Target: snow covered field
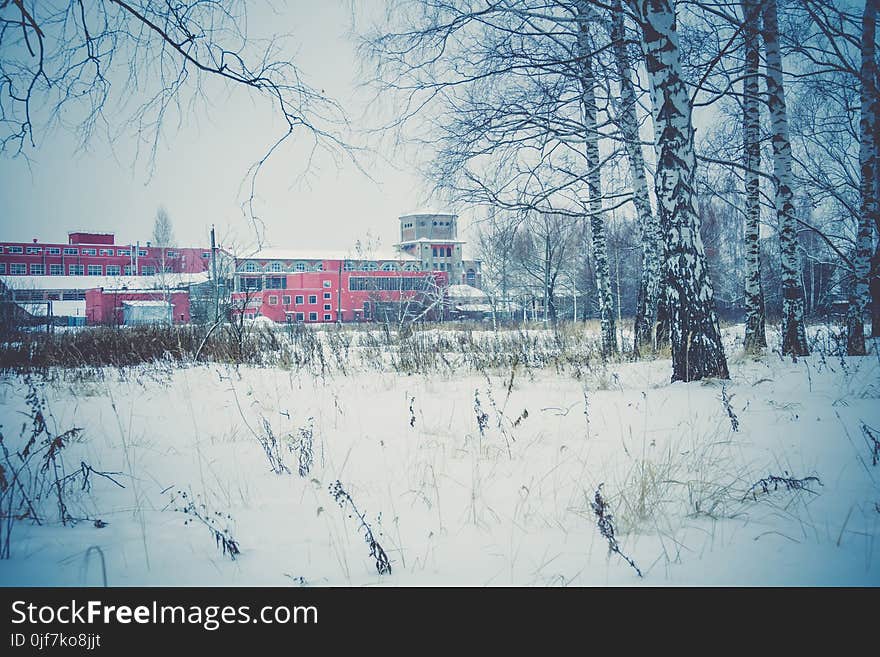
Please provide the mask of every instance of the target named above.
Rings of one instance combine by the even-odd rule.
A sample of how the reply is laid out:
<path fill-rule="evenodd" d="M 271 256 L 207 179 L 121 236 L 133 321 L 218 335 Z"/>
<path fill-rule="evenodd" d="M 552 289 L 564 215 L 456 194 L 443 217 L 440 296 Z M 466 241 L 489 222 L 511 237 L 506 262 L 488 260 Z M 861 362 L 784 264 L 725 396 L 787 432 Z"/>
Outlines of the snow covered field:
<path fill-rule="evenodd" d="M 732 379 L 669 385 L 670 363 L 663 359 L 585 368 L 517 367 L 477 372 L 448 355 L 445 369 L 429 375 L 354 366 L 348 372 L 204 365 L 176 367 L 154 365 L 102 374 L 67 372 L 35 387 L 46 400 L 51 433 L 81 426 L 82 434 L 62 451 L 66 472 L 78 471 L 81 462 L 111 475 L 124 488 L 94 473 L 85 492 L 78 478 L 66 493 L 69 514 L 86 520 L 61 526 L 54 496 L 44 494 L 42 514 L 52 522 L 17 521 L 12 528 L 9 559 L 0 561 L 0 583 L 7 585 L 153 585 L 712 585 L 880 585 L 880 464 L 874 465 L 872 436 L 880 440 L 880 362 L 875 352 L 856 359 L 823 353 L 833 341 L 814 331 L 815 354 L 794 362 L 771 352 L 758 361 L 741 356 L 741 327 L 724 331 Z M 27 382 L 10 374 L 0 382 L 0 430 L 9 449 L 20 449 L 30 434 Z M 592 507 L 599 484 L 621 549 L 643 576 L 610 549 Z M 182 511 L 191 500 L 207 524 Z M 234 560 L 222 547 L 239 548 Z"/>

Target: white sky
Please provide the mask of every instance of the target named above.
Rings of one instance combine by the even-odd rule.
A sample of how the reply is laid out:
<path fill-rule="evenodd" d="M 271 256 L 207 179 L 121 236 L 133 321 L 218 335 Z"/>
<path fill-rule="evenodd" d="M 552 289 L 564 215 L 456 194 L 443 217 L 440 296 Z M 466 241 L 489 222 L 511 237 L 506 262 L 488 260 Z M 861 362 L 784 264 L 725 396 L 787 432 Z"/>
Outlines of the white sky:
<path fill-rule="evenodd" d="M 208 244 L 208 228 L 213 222 L 226 242 L 245 245 L 253 241 L 253 230 L 241 209 L 242 193 L 239 187 L 249 167 L 279 135 L 280 124 L 273 120 L 266 100 L 257 101 L 245 87 L 225 93 L 218 85 L 219 94 L 209 90 L 211 105 L 184 116 L 180 127 L 171 121 L 152 168 L 143 155 L 137 160 L 134 140 L 124 135 L 111 146 L 100 134 L 91 139 L 86 152 L 78 151 L 76 139 L 60 128 L 42 135 L 42 143 L 25 158 L 0 158 L 0 196 L 3 200 L 0 222 L 0 240 L 66 241 L 67 230 L 80 229 L 114 231 L 119 242 L 149 241 L 157 207 L 164 204 L 171 216 L 178 246 Z M 324 157 L 315 162 L 306 183 L 297 182 L 306 162 L 302 150 L 288 148 L 273 155 L 258 184 L 259 212 L 266 225 L 266 244 L 294 248 L 347 248 L 370 233 L 386 247 L 398 239 L 397 216 L 430 203 L 425 185 L 407 161 L 413 154 L 384 152 L 397 166 L 367 158 L 364 164 L 376 182 L 371 181 L 347 160 L 338 167 Z M 352 23 L 351 8 L 346 0 L 296 1 L 277 4 L 275 16 L 261 3 L 249 3 L 249 34 L 268 37 L 273 30 L 290 33 L 296 47 L 293 59 L 311 83 L 342 103 L 356 129 L 378 120 L 367 100 L 372 94 L 358 88 L 359 74 L 354 44 L 348 35 Z M 372 0 L 358 4 L 359 25 L 364 11 L 381 12 L 384 3 Z"/>

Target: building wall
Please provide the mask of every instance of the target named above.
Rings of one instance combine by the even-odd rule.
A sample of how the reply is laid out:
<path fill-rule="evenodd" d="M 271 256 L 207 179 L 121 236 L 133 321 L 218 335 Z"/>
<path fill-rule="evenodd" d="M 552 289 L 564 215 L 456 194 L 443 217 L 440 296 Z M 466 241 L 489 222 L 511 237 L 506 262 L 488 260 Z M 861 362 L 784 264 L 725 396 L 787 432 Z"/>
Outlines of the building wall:
<path fill-rule="evenodd" d="M 86 311 L 86 320 L 88 325 L 121 325 L 123 321 L 122 301 L 165 301 L 165 294 L 161 291 L 114 291 L 97 288 L 85 291 Z M 169 294 L 173 310 L 173 323 L 188 323 L 190 319 L 190 312 L 189 295 L 187 291 L 174 291 Z"/>
<path fill-rule="evenodd" d="M 235 292 L 233 296 L 233 315 L 239 315 L 243 312 L 248 317 L 263 316 L 279 323 L 294 322 L 317 323 L 367 321 L 374 319 L 377 304 L 412 300 L 417 303 L 426 294 L 416 290 L 399 290 L 405 281 L 428 281 L 429 295 L 437 292 L 448 284 L 448 277 L 442 272 L 388 271 L 340 271 L 340 263 L 328 271 L 273 274 L 263 274 L 261 278 L 281 278 L 283 287 L 255 289 Z M 398 288 L 394 290 L 377 289 L 388 282 Z M 353 289 L 363 285 L 369 289 Z"/>
<path fill-rule="evenodd" d="M 67 244 L 34 242 L 0 242 L 0 275 L 115 275 L 113 267 L 118 268 L 118 275 L 126 275 L 126 266 L 130 267 L 132 275 L 143 275 L 160 272 L 164 261 L 166 270 L 176 273 L 196 273 L 206 271 L 210 268 L 210 248 L 162 248 L 142 246 L 94 243 L 90 244 L 78 243 Z M 56 268 L 60 266 L 60 273 Z"/>

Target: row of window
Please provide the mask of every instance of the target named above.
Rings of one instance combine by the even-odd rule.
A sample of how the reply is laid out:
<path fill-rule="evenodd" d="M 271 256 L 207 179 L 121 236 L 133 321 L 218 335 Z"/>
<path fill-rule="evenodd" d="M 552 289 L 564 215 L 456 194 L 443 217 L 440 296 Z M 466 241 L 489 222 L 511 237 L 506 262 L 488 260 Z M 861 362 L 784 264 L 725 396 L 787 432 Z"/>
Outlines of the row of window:
<path fill-rule="evenodd" d="M 433 250 L 433 258 L 444 257 L 452 257 L 452 247 L 433 247 L 432 252 Z"/>
<path fill-rule="evenodd" d="M 304 322 L 305 313 L 301 312 L 297 312 L 288 315 L 287 318 L 288 323 L 292 322 L 294 317 L 296 322 Z M 318 322 L 318 312 L 309 312 L 308 314 L 310 322 Z M 324 321 L 332 321 L 332 315 L 324 313 L 323 318 Z M 254 319 L 255 314 L 251 313 L 245 313 L 245 319 Z"/>
<path fill-rule="evenodd" d="M 381 264 L 370 261 L 363 262 L 353 261 L 345 261 L 343 267 L 344 271 L 401 271 L 401 266 L 395 262 L 386 262 Z M 271 262 L 264 267 L 254 261 L 248 261 L 244 264 L 243 271 L 249 273 L 254 273 L 264 271 L 272 273 L 280 273 L 286 271 L 285 266 L 280 262 Z M 288 267 L 287 270 L 296 272 L 317 271 L 324 271 L 323 263 L 319 262 L 310 264 L 305 262 L 296 262 L 292 267 Z M 420 267 L 418 262 L 408 262 L 403 265 L 403 270 L 412 271 L 419 271 Z"/>
<path fill-rule="evenodd" d="M 240 286 L 243 291 L 252 290 L 270 289 L 286 289 L 285 277 L 269 277 L 265 278 L 265 285 L 263 285 L 263 279 L 256 277 L 240 277 Z M 330 280 L 325 280 L 322 282 L 323 288 L 331 288 L 332 284 Z"/>
<path fill-rule="evenodd" d="M 5 249 L 7 253 L 14 254 L 20 254 L 25 253 L 29 255 L 39 254 L 43 252 L 43 247 L 0 246 L 0 254 Z M 80 249 L 73 247 L 46 247 L 46 255 L 67 255 L 80 255 Z M 81 255 L 94 256 L 98 255 L 105 256 L 114 256 L 114 249 L 110 248 L 81 248 Z M 132 253 L 132 249 L 115 249 L 115 255 L 130 257 Z M 167 258 L 178 258 L 177 251 L 170 250 L 165 253 Z M 138 257 L 147 257 L 149 252 L 143 248 L 138 251 Z M 202 252 L 201 258 L 210 258 L 210 252 Z"/>
<path fill-rule="evenodd" d="M 278 295 L 268 295 L 268 305 L 273 306 L 278 305 Z M 291 301 L 291 296 L 287 295 L 282 295 L 282 304 L 285 306 L 289 306 Z M 304 297 L 301 295 L 295 295 L 295 305 L 304 305 L 303 301 Z M 317 304 L 317 299 L 316 295 L 311 295 L 308 297 L 309 301 L 309 305 L 313 305 Z M 323 311 L 332 311 L 332 304 L 326 302 L 323 306 Z M 329 300 L 330 296 L 328 292 L 324 296 L 325 300 Z"/>
<path fill-rule="evenodd" d="M 85 300 L 85 293 L 81 291 L 69 291 L 45 292 L 42 290 L 17 290 L 12 293 L 15 301 L 24 301 L 63 300 L 67 301 L 76 300 Z"/>
<path fill-rule="evenodd" d="M 380 276 L 364 277 L 353 276 L 349 278 L 349 290 L 354 291 L 379 290 L 384 291 L 401 291 L 426 290 L 431 287 L 433 280 L 429 277 L 415 277 L 411 276 L 391 277 Z"/>
<path fill-rule="evenodd" d="M 69 264 L 68 269 L 68 275 L 75 276 L 87 275 L 92 276 L 118 276 L 123 274 L 127 276 L 133 275 L 134 268 L 128 264 L 123 267 L 116 265 L 95 265 Z M 8 274 L 13 275 L 28 275 L 28 267 L 31 276 L 42 276 L 47 274 L 45 265 L 41 263 L 10 263 Z M 64 266 L 60 264 L 48 264 L 48 275 L 55 276 L 64 276 Z M 156 268 L 152 266 L 141 266 L 141 275 L 148 276 L 156 275 Z M 0 263 L 0 275 L 7 275 L 7 263 Z"/>

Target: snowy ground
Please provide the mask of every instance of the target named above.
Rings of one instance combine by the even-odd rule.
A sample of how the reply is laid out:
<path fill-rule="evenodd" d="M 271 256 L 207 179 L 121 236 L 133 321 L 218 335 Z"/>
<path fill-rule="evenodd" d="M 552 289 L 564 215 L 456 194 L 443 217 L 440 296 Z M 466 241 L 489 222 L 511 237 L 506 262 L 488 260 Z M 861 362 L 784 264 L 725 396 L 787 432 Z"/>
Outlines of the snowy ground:
<path fill-rule="evenodd" d="M 74 525 L 14 523 L 10 559 L 0 562 L 2 585 L 101 585 L 175 585 L 811 585 L 880 585 L 880 465 L 872 465 L 872 445 L 863 424 L 880 436 L 880 361 L 877 356 L 846 358 L 819 353 L 793 362 L 772 353 L 757 361 L 741 356 L 739 328 L 726 331 L 732 380 L 669 384 L 669 360 L 611 364 L 578 372 L 539 368 L 477 372 L 452 367 L 428 376 L 365 368 L 319 375 L 297 370 L 206 365 L 174 368 L 156 366 L 98 376 L 68 373 L 43 386 L 53 432 L 81 426 L 85 432 L 63 454 L 68 472 L 82 461 L 115 477 L 125 488 L 93 474 L 89 492 L 68 491 L 71 514 L 91 519 Z M 19 441 L 28 385 L 12 376 L 0 381 L 0 424 L 8 447 Z M 618 555 L 610 553 L 590 504 L 599 485 L 612 513 L 620 549 L 641 569 L 643 579 Z M 380 574 L 350 501 L 342 509 L 328 490 L 338 479 L 391 562 L 391 574 Z M 192 498 L 242 550 L 234 560 L 222 552 L 208 527 L 179 510 Z M 807 480 L 809 490 L 749 489 L 769 475 Z M 286 471 L 275 474 L 260 442 L 272 435 Z M 313 462 L 303 477 L 298 470 L 311 426 Z M 43 513 L 54 521 L 53 498 L 46 496 Z M 739 427 L 736 432 L 722 397 L 727 397 Z"/>

